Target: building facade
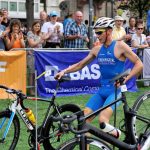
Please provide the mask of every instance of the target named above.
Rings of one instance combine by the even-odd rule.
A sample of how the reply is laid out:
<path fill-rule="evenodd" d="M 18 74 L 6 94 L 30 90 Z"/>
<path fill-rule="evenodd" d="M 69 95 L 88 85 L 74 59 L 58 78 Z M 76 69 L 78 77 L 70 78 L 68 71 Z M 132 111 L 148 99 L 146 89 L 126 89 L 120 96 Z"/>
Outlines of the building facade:
<path fill-rule="evenodd" d="M 12 18 L 26 19 L 26 10 L 25 3 L 26 5 L 26 0 L 0 0 L 0 8 L 5 8 L 7 9 L 9 13 L 9 17 Z M 34 0 L 34 17 L 37 18 L 39 17 L 40 5 L 40 0 Z"/>
<path fill-rule="evenodd" d="M 63 19 L 66 15 L 70 13 L 74 13 L 77 9 L 78 10 L 82 11 L 84 16 L 84 20 L 89 20 L 89 0 L 46 0 L 46 10 L 49 15 L 49 12 L 53 10 L 57 11 L 61 19 Z M 26 0 L 0 0 L 0 8 L 7 8 L 9 13 L 9 17 L 12 18 L 26 19 L 26 8 L 25 6 Z M 111 17 L 112 15 L 112 11 L 114 14 L 114 10 L 112 10 L 111 3 L 109 2 L 99 3 L 101 2 L 96 2 L 93 0 L 93 20 L 94 20 L 101 16 L 106 16 Z M 34 18 L 37 19 L 39 18 L 39 12 L 44 9 L 44 4 L 39 2 L 43 2 L 40 0 L 34 0 Z M 62 3 L 65 5 L 61 5 Z M 62 6 L 61 8 L 60 5 Z"/>

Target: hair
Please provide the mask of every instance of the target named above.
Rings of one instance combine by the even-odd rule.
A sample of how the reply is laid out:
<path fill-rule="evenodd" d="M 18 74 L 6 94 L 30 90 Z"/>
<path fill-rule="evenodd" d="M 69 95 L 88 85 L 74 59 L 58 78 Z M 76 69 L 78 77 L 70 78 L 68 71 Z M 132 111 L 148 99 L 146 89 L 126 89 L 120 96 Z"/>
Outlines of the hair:
<path fill-rule="evenodd" d="M 20 30 L 21 28 L 21 23 L 19 19 L 12 19 L 9 26 L 10 28 L 10 33 L 11 33 L 13 29 L 12 29 L 14 25 L 18 25 Z"/>
<path fill-rule="evenodd" d="M 129 18 L 129 22 L 132 20 L 130 19 L 135 19 L 136 22 L 136 18 L 132 16 L 132 17 Z"/>
<path fill-rule="evenodd" d="M 0 9 L 0 16 L 3 16 L 4 15 L 2 11 Z"/>
<path fill-rule="evenodd" d="M 143 19 L 137 19 L 136 26 L 137 28 L 137 26 L 142 24 L 144 27 L 144 23 Z"/>
<path fill-rule="evenodd" d="M 37 33 L 39 36 L 41 28 L 41 24 L 40 21 L 37 20 L 33 22 L 32 25 L 31 29 L 33 33 L 33 28 L 36 24 L 40 24 L 40 29 Z"/>
<path fill-rule="evenodd" d="M 85 24 L 88 25 L 89 21 L 88 23 L 88 20 L 85 20 Z"/>

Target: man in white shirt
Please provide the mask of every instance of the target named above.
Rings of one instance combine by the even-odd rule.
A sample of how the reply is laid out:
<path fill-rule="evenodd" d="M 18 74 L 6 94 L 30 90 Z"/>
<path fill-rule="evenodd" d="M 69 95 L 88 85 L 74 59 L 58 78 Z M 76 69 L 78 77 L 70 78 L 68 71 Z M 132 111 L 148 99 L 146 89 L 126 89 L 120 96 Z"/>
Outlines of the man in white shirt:
<path fill-rule="evenodd" d="M 123 27 L 123 23 L 124 19 L 120 16 L 115 16 L 115 26 L 114 26 L 112 34 L 113 40 L 119 40 L 117 41 L 121 40 L 124 40 L 126 35 L 125 29 Z"/>
<path fill-rule="evenodd" d="M 57 22 L 58 15 L 56 11 L 51 11 L 49 17 L 50 15 L 50 21 L 43 24 L 41 31 L 43 34 L 45 38 L 46 42 L 46 44 L 44 48 L 59 48 L 60 46 L 61 39 L 63 35 L 63 24 L 59 22 Z"/>

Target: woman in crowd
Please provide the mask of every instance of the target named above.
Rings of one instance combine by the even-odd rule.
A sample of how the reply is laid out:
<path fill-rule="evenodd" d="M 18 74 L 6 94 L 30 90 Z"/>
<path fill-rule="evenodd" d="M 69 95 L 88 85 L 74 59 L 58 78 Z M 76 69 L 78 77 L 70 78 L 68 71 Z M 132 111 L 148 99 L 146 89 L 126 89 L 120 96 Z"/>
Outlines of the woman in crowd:
<path fill-rule="evenodd" d="M 44 43 L 45 43 L 45 42 L 41 33 L 41 25 L 40 21 L 34 21 L 32 25 L 31 32 L 30 30 L 27 34 L 27 47 L 30 48 L 42 48 Z M 35 79 L 34 74 L 35 70 L 34 69 L 34 54 L 32 50 L 30 50 L 29 52 L 28 50 L 28 55 L 27 59 L 28 59 L 27 63 L 29 71 L 29 85 L 32 86 L 34 85 L 34 77 Z M 34 95 L 34 91 L 33 88 L 30 88 L 30 95 Z"/>
<path fill-rule="evenodd" d="M 21 24 L 20 20 L 16 19 L 12 19 L 14 20 L 11 20 L 10 25 L 10 31 L 8 35 L 8 36 L 5 37 L 6 45 L 7 50 L 10 50 L 14 48 L 25 48 L 25 44 L 23 35 L 21 31 Z"/>
<path fill-rule="evenodd" d="M 146 38 L 146 36 L 147 35 L 143 34 L 144 29 L 144 25 L 141 23 L 137 23 L 136 29 L 136 33 L 134 35 L 133 33 L 132 40 L 132 45 L 131 43 L 132 47 L 134 47 L 139 49 L 143 49 L 149 46 L 148 45 Z"/>

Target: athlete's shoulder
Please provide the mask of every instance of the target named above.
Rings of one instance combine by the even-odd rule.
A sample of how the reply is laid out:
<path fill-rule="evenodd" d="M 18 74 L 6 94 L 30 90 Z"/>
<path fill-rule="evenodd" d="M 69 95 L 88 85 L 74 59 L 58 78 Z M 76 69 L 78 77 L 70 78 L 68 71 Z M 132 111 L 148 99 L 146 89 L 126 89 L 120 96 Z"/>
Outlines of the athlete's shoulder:
<path fill-rule="evenodd" d="M 92 54 L 96 56 L 97 56 L 98 53 L 101 48 L 101 45 L 93 47 L 91 51 L 89 52 Z"/>

